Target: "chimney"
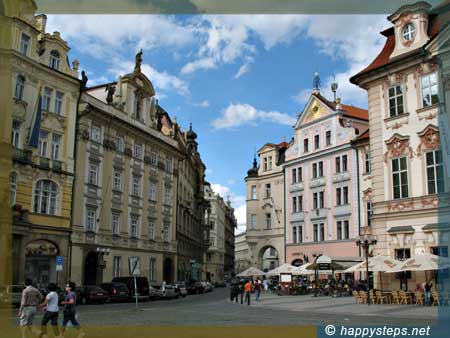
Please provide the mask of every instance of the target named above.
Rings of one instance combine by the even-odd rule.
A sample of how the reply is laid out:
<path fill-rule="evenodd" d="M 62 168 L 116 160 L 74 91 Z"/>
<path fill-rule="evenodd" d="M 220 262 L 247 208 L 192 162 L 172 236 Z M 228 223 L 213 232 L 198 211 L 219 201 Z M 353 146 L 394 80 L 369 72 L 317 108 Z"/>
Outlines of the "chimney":
<path fill-rule="evenodd" d="M 42 14 L 35 16 L 36 27 L 41 33 L 45 33 L 47 20 L 47 16 L 45 14 Z"/>

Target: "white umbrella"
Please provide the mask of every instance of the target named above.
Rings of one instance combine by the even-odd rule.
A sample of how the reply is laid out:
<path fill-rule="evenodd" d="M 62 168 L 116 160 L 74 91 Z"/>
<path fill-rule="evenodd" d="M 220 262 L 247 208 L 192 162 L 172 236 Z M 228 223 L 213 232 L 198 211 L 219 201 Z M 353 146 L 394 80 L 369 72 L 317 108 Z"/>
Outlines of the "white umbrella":
<path fill-rule="evenodd" d="M 400 262 L 400 264 L 386 272 L 392 273 L 406 271 L 422 271 L 437 270 L 441 269 L 450 268 L 450 262 L 449 258 L 435 255 L 428 253 L 422 253 L 413 256 L 405 261 Z"/>
<path fill-rule="evenodd" d="M 251 267 L 247 269 L 236 275 L 239 277 L 247 277 L 262 276 L 266 274 L 261 270 L 255 267 Z"/>
<path fill-rule="evenodd" d="M 379 256 L 369 257 L 368 262 L 369 271 L 374 272 L 385 272 L 391 270 L 400 264 L 400 262 L 387 256 L 377 255 Z M 345 273 L 350 273 L 360 271 L 367 271 L 367 265 L 365 260 L 343 271 Z"/>
<path fill-rule="evenodd" d="M 291 264 L 285 263 L 284 264 L 266 273 L 266 276 L 274 276 L 282 274 L 289 273 L 293 274 L 294 272 L 297 268 Z"/>
<path fill-rule="evenodd" d="M 306 263 L 296 268 L 292 273 L 294 275 L 311 275 L 315 273 L 314 270 L 308 270 L 307 268 L 311 263 Z"/>

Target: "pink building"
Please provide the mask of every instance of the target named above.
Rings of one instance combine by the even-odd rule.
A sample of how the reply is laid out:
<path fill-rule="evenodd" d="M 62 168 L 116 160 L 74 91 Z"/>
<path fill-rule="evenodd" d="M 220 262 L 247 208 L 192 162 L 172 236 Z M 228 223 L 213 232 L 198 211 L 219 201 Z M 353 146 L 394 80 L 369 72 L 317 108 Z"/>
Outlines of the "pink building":
<path fill-rule="evenodd" d="M 326 255 L 345 266 L 350 266 L 359 258 L 359 249 L 355 243 L 355 238 L 358 237 L 361 224 L 359 217 L 360 207 L 358 185 L 358 162 L 356 150 L 351 147 L 351 140 L 368 129 L 368 111 L 357 107 L 341 104 L 340 99 L 329 101 L 320 94 L 319 90 L 315 88 L 295 126 L 294 138 L 285 154 L 285 200 L 286 222 L 286 262 L 295 265 L 313 261 L 319 255 Z"/>

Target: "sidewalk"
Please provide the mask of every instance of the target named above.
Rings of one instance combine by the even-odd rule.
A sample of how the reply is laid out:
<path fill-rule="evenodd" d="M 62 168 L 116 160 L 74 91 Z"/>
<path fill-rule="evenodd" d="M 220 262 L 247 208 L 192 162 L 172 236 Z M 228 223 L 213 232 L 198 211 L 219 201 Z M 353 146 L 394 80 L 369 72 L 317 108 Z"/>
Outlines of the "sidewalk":
<path fill-rule="evenodd" d="M 335 298 L 327 296 L 315 297 L 310 295 L 298 296 L 278 296 L 274 294 L 262 294 L 259 302 L 254 301 L 254 297 L 252 297 L 252 306 L 292 311 L 305 312 L 320 314 L 367 316 L 388 317 L 408 319 L 425 319 L 434 320 L 438 319 L 438 307 L 420 306 L 412 305 L 372 304 L 369 306 L 366 304 L 356 304 L 353 297 L 339 297 Z"/>

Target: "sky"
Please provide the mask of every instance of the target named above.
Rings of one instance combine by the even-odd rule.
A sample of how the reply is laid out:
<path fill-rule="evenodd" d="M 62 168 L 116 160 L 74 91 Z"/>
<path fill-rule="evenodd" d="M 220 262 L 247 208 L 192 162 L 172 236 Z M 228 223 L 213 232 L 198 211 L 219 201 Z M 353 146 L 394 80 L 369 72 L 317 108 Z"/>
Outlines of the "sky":
<path fill-rule="evenodd" d="M 136 53 L 142 48 L 143 52 L 142 70 L 154 85 L 159 104 L 186 130 L 191 122 L 198 136 L 199 150 L 207 168 L 206 178 L 212 185 L 213 190 L 225 198 L 230 198 L 239 225 L 237 232 L 245 231 L 245 177 L 252 164 L 254 153 L 266 143 L 278 143 L 293 137 L 293 126 L 311 93 L 314 73 L 320 73 L 322 94 L 332 100 L 330 85 L 334 78 L 338 83 L 337 95 L 344 103 L 367 108 L 366 92 L 349 83 L 349 78 L 368 65 L 384 46 L 384 37 L 378 33 L 391 26 L 384 15 L 147 15 L 48 15 L 47 32 L 59 31 L 70 47 L 69 60 L 79 59 L 81 70 L 85 70 L 89 79 L 88 86 L 114 81 L 121 75 L 132 72 Z"/>

